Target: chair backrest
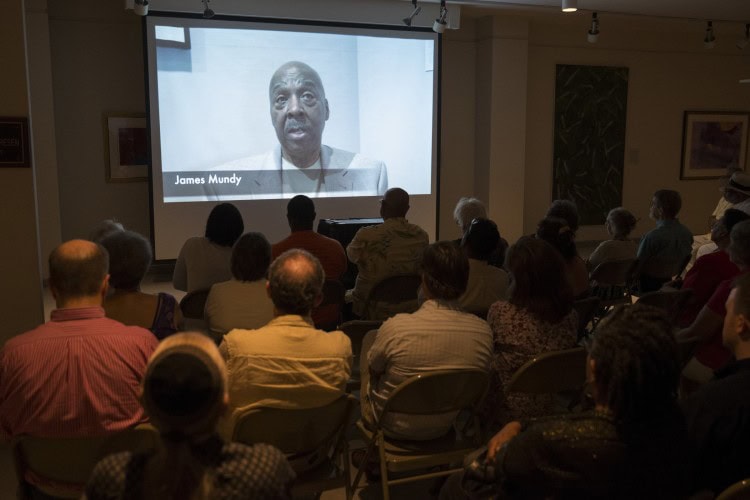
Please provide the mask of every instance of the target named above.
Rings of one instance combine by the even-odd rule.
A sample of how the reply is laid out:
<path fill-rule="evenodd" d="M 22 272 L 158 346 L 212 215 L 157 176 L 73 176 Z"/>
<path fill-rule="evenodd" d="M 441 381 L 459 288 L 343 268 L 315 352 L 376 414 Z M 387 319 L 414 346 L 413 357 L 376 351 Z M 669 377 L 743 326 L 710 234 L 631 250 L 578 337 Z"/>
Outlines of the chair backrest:
<path fill-rule="evenodd" d="M 660 279 L 669 280 L 678 275 L 686 266 L 690 256 L 688 256 L 688 260 L 678 260 L 668 257 L 652 257 L 641 261 L 639 267 L 639 274 Z"/>
<path fill-rule="evenodd" d="M 578 332 L 579 338 L 586 332 L 586 328 L 590 321 L 593 319 L 599 308 L 601 301 L 598 297 L 595 296 L 575 301 L 573 305 L 574 310 L 576 310 L 578 317 Z"/>
<path fill-rule="evenodd" d="M 549 394 L 579 390 L 585 382 L 585 371 L 587 352 L 582 346 L 570 349 L 550 352 L 538 355 L 523 365 L 511 378 L 504 390 L 509 393 L 516 392 L 534 394 Z"/>
<path fill-rule="evenodd" d="M 409 274 L 405 275 L 396 275 L 385 278 L 372 287 L 364 305 L 363 309 L 365 316 L 363 319 L 386 319 L 377 314 L 373 310 L 375 306 L 384 304 L 388 305 L 389 312 L 412 312 L 416 310 L 417 306 L 418 291 L 421 283 L 421 277 L 417 274 Z"/>
<path fill-rule="evenodd" d="M 637 263 L 637 259 L 628 259 L 626 260 L 609 261 L 599 264 L 590 274 L 590 280 L 592 285 L 607 286 L 614 286 L 618 285 L 623 286 L 630 285 L 629 279 L 632 274 Z"/>
<path fill-rule="evenodd" d="M 322 293 L 323 297 L 320 305 L 312 311 L 312 316 L 316 321 L 316 327 L 327 331 L 331 331 L 335 329 L 341 321 L 341 314 L 345 301 L 345 295 L 346 291 L 344 285 L 338 280 L 330 279 L 326 279 L 323 286 Z M 325 313 L 325 318 L 332 318 L 330 321 L 326 319 L 324 322 L 318 322 L 319 318 L 318 313 Z"/>
<path fill-rule="evenodd" d="M 182 314 L 185 318 L 196 319 L 204 319 L 204 310 L 209 291 L 209 289 L 205 289 L 203 290 L 198 290 L 187 293 L 180 302 L 180 307 Z"/>
<path fill-rule="evenodd" d="M 344 394 L 332 402 L 324 406 L 306 409 L 285 409 L 258 407 L 245 410 L 237 415 L 232 432 L 232 440 L 247 444 L 268 443 L 277 447 L 291 459 L 313 453 L 329 445 L 334 446 L 337 438 L 344 433 L 356 401 L 352 396 Z"/>
<path fill-rule="evenodd" d="M 731 485 L 717 496 L 715 500 L 747 500 L 750 496 L 750 479 L 746 479 Z"/>
<path fill-rule="evenodd" d="M 470 408 L 475 409 L 480 405 L 486 393 L 490 378 L 486 372 L 476 369 L 464 369 L 462 370 L 443 370 L 421 374 L 410 378 L 400 384 L 387 399 L 383 407 L 383 414 L 390 412 L 418 415 L 424 415 L 444 413 Z"/>
<path fill-rule="evenodd" d="M 645 293 L 638 300 L 639 303 L 653 306 L 663 310 L 666 312 L 671 322 L 675 323 L 680 313 L 688 302 L 692 294 L 692 289 L 686 289 L 676 290 L 672 289 L 664 289 L 656 291 Z"/>
<path fill-rule="evenodd" d="M 79 498 L 94 467 L 98 461 L 109 454 L 124 451 L 144 451 L 156 448 L 159 439 L 157 431 L 149 425 L 143 425 L 113 435 L 81 438 L 44 438 L 28 436 L 21 436 L 13 440 L 13 449 L 16 471 L 23 491 L 26 477 L 32 476 L 41 483 L 34 486 L 47 494 L 64 498 Z"/>

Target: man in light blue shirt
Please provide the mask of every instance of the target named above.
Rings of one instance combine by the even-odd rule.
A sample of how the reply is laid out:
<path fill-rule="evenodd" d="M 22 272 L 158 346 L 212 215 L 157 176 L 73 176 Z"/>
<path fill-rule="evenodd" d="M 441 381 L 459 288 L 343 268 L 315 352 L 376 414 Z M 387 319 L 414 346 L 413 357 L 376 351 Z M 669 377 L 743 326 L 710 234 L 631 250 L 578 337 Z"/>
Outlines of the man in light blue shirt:
<path fill-rule="evenodd" d="M 641 293 L 657 290 L 683 268 L 691 254 L 693 237 L 691 231 L 679 222 L 677 216 L 681 208 L 681 197 L 677 191 L 662 189 L 655 192 L 652 199 L 649 216 L 656 221 L 656 228 L 644 235 L 641 240 L 637 254 L 639 260 L 640 280 L 639 289 Z"/>

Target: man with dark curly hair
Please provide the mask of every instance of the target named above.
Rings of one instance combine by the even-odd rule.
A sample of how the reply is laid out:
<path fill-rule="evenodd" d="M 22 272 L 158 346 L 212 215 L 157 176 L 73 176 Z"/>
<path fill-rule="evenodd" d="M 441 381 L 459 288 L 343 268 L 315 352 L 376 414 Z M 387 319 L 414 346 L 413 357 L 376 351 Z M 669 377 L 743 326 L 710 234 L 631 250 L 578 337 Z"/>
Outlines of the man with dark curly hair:
<path fill-rule="evenodd" d="M 425 301 L 417 311 L 411 314 L 398 314 L 384 323 L 377 332 L 370 332 L 363 342 L 363 358 L 366 358 L 367 367 L 361 371 L 363 376 L 362 414 L 364 419 L 371 421 L 377 416 L 391 436 L 404 439 L 422 440 L 436 438 L 448 432 L 456 416 L 455 412 L 440 415 L 418 416 L 394 414 L 381 415 L 384 402 L 398 385 L 412 376 L 437 370 L 454 369 L 475 369 L 488 370 L 492 352 L 492 334 L 487 322 L 461 309 L 458 300 L 466 289 L 469 273 L 469 262 L 464 252 L 450 241 L 432 243 L 424 251 L 421 267 L 422 281 L 421 290 Z M 365 348 L 372 343 L 365 357 Z"/>

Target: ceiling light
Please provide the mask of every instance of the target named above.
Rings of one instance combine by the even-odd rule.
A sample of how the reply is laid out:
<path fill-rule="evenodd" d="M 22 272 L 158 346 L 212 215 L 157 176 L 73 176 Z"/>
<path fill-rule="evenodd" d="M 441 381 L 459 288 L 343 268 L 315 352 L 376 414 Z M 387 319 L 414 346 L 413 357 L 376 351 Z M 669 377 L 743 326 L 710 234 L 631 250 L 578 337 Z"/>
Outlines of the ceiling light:
<path fill-rule="evenodd" d="M 448 12 L 445 0 L 441 0 L 440 5 L 440 14 L 433 24 L 433 31 L 440 34 L 444 33 L 444 32 L 447 27 L 447 18 Z"/>
<path fill-rule="evenodd" d="M 598 39 L 599 33 L 599 22 L 597 12 L 593 12 L 592 17 L 591 26 L 587 34 L 587 39 L 589 43 L 596 43 Z"/>
<path fill-rule="evenodd" d="M 745 31 L 744 38 L 737 41 L 736 46 L 738 49 L 742 50 L 747 46 L 750 41 L 750 23 L 745 25 Z"/>
<path fill-rule="evenodd" d="M 577 4 L 577 0 L 562 0 L 562 4 L 561 8 L 563 12 L 574 12 L 578 10 Z"/>
<path fill-rule="evenodd" d="M 411 13 L 408 17 L 403 18 L 402 22 L 407 26 L 411 26 L 414 18 L 421 12 L 421 7 L 417 5 L 417 0 L 412 0 L 413 7 L 413 11 Z"/>
<path fill-rule="evenodd" d="M 141 16 L 146 16 L 148 13 L 148 7 L 149 3 L 148 0 L 134 0 L 134 14 Z"/>
<path fill-rule="evenodd" d="M 705 31 L 704 44 L 704 49 L 713 49 L 715 45 L 715 36 L 713 28 L 712 21 L 707 21 L 707 26 Z"/>
<path fill-rule="evenodd" d="M 203 17 L 207 19 L 212 18 L 215 14 L 213 10 L 209 8 L 208 4 L 210 0 L 203 0 L 204 9 L 203 16 Z"/>

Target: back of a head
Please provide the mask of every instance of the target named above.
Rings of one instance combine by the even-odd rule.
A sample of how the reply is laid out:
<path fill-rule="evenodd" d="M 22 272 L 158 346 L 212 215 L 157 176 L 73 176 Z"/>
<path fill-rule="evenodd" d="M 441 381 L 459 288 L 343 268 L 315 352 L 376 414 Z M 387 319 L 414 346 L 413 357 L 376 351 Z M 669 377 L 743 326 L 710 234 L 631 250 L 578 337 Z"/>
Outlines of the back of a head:
<path fill-rule="evenodd" d="M 383 197 L 381 209 L 381 214 L 384 218 L 405 217 L 409 209 L 409 195 L 405 190 L 396 187 L 387 190 Z"/>
<path fill-rule="evenodd" d="M 70 240 L 58 246 L 50 255 L 49 260 L 50 286 L 54 289 L 58 302 L 73 299 L 95 296 L 99 294 L 104 280 L 108 272 L 109 258 L 106 250 L 99 244 L 85 240 Z"/>
<path fill-rule="evenodd" d="M 523 237 L 507 250 L 505 266 L 510 278 L 509 299 L 511 303 L 527 310 L 534 316 L 544 321 L 557 323 L 571 312 L 574 300 L 573 291 L 565 269 L 565 263 L 559 252 L 546 241 L 532 237 Z"/>
<path fill-rule="evenodd" d="M 730 234 L 730 238 L 729 253 L 732 261 L 739 267 L 743 269 L 750 269 L 750 220 L 745 220 L 734 225 Z"/>
<path fill-rule="evenodd" d="M 477 218 L 486 218 L 487 215 L 485 206 L 481 200 L 471 197 L 462 197 L 457 203 L 454 212 L 454 220 L 461 230 L 464 235 L 469 228 L 472 221 Z"/>
<path fill-rule="evenodd" d="M 629 439 L 638 440 L 645 437 L 642 433 L 648 431 L 649 424 L 663 418 L 669 419 L 676 407 L 677 387 L 681 370 L 677 346 L 670 321 L 662 310 L 637 303 L 631 306 L 620 306 L 600 322 L 590 352 L 590 357 L 595 363 L 594 377 L 599 394 L 597 403 L 605 405 L 614 415 Z"/>
<path fill-rule="evenodd" d="M 117 290 L 136 290 L 148 270 L 152 260 L 151 243 L 141 235 L 133 231 L 119 231 L 110 234 L 101 241 L 101 245 L 107 250 L 109 257 L 110 284 Z"/>
<path fill-rule="evenodd" d="M 325 275 L 319 260 L 308 252 L 300 249 L 292 249 L 281 254 L 271 265 L 269 271 L 269 291 L 272 302 L 279 313 L 308 316 L 322 296 L 322 291 Z"/>
<path fill-rule="evenodd" d="M 680 193 L 674 190 L 662 189 L 656 191 L 653 196 L 657 207 L 661 210 L 663 218 L 670 219 L 676 218 L 681 209 L 681 198 Z"/>
<path fill-rule="evenodd" d="M 466 250 L 469 257 L 475 259 L 487 261 L 492 254 L 496 249 L 500 240 L 500 234 L 496 225 L 493 221 L 483 218 L 477 218 L 472 221 L 464 235 L 462 241 L 462 245 Z"/>
<path fill-rule="evenodd" d="M 732 208 L 728 208 L 724 213 L 721 218 L 722 223 L 727 232 L 730 234 L 735 225 L 746 220 L 750 219 L 750 215 L 743 211 Z"/>
<path fill-rule="evenodd" d="M 468 259 L 464 252 L 452 242 L 443 241 L 430 244 L 424 251 L 422 261 L 422 274 L 424 286 L 428 289 L 430 295 L 436 300 L 449 301 L 458 299 L 465 291 L 467 286 L 469 273 L 469 264 Z"/>
<path fill-rule="evenodd" d="M 230 263 L 232 275 L 236 280 L 251 282 L 266 277 L 269 266 L 271 261 L 272 251 L 270 244 L 263 234 L 255 232 L 250 232 L 241 236 L 234 245 Z"/>
<path fill-rule="evenodd" d="M 304 195 L 297 195 L 288 202 L 287 209 L 287 217 L 292 230 L 307 230 L 312 229 L 316 215 L 315 207 L 312 199 Z"/>
<path fill-rule="evenodd" d="M 107 236 L 115 232 L 124 231 L 123 225 L 114 219 L 107 219 L 98 223 L 89 234 L 87 240 L 99 243 Z"/>
<path fill-rule="evenodd" d="M 572 228 L 568 224 L 566 220 L 558 217 L 546 217 L 540 221 L 537 227 L 536 237 L 545 241 L 552 245 L 562 255 L 565 260 L 569 260 L 577 256 L 578 254 L 575 242 L 575 234 Z"/>
<path fill-rule="evenodd" d="M 629 211 L 621 207 L 617 207 L 617 208 L 610 210 L 607 216 L 607 220 L 608 220 L 614 236 L 621 238 L 627 238 L 635 227 L 637 222 L 636 217 Z"/>
<path fill-rule="evenodd" d="M 224 410 L 227 390 L 227 373 L 225 364 L 214 342 L 206 336 L 199 333 L 190 332 L 176 334 L 166 338 L 159 345 L 149 361 L 143 381 L 142 403 L 151 421 L 167 439 L 186 441 L 191 441 L 203 438 L 214 431 L 218 421 Z"/>
<path fill-rule="evenodd" d="M 210 213 L 206 224 L 205 237 L 210 241 L 218 245 L 228 247 L 232 246 L 244 231 L 244 223 L 241 215 L 238 209 L 233 205 L 229 203 L 223 203 L 214 207 Z"/>
<path fill-rule="evenodd" d="M 564 219 L 571 230 L 574 233 L 579 229 L 579 214 L 576 205 L 572 201 L 564 199 L 559 199 L 552 202 L 547 212 L 545 217 L 554 217 Z"/>

